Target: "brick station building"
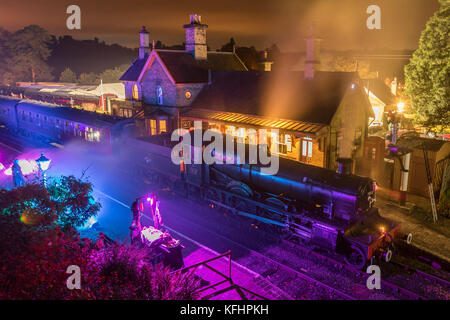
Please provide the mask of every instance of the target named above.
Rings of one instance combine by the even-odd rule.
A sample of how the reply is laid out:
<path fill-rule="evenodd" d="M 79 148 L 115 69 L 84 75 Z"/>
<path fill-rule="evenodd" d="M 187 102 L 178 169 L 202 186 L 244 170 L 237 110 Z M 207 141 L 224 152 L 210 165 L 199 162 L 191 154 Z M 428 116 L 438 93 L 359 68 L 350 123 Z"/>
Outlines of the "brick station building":
<path fill-rule="evenodd" d="M 210 128 L 242 138 L 249 143 L 260 143 L 249 133 L 250 129 L 267 129 L 269 133 L 269 147 L 273 150 L 277 143 L 280 156 L 322 167 L 337 169 L 337 158 L 353 159 L 352 171 L 358 172 L 363 155 L 369 117 L 373 117 L 373 111 L 366 93 L 356 72 L 318 72 L 320 61 L 320 40 L 312 35 L 306 39 L 307 55 L 304 71 L 272 71 L 266 54 L 261 62 L 261 71 L 249 71 L 235 52 L 213 52 L 207 50 L 206 39 L 207 25 L 203 24 L 200 16 L 190 14 L 190 23 L 184 26 L 186 33 L 186 50 L 162 50 L 149 47 L 149 33 L 144 27 L 140 33 L 140 55 L 121 78 L 125 86 L 126 99 L 142 102 L 143 109 L 138 114 L 141 118 L 146 136 L 170 132 L 179 127 L 192 128 L 195 120 L 202 121 L 204 129 Z"/>

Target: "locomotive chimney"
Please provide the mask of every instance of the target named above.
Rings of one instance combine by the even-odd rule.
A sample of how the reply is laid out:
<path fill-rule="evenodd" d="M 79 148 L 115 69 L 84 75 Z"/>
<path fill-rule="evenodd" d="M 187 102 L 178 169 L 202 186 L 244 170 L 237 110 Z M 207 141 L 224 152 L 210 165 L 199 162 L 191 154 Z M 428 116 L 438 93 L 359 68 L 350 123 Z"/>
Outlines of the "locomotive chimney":
<path fill-rule="evenodd" d="M 341 175 L 348 175 L 352 174 L 352 168 L 353 160 L 350 158 L 338 158 L 337 163 L 338 161 L 338 166 L 337 173 Z"/>

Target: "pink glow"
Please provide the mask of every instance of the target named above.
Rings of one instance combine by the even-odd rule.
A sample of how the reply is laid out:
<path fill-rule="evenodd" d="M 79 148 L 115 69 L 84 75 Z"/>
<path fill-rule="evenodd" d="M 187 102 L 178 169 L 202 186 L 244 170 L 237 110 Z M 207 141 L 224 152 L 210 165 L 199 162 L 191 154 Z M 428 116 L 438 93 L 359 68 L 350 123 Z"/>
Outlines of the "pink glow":
<path fill-rule="evenodd" d="M 32 174 L 38 172 L 39 169 L 37 163 L 33 160 L 27 161 L 29 160 L 19 160 L 19 165 L 24 176 Z M 9 168 L 4 171 L 5 174 L 9 176 L 13 175 L 12 174 L 12 164 Z"/>

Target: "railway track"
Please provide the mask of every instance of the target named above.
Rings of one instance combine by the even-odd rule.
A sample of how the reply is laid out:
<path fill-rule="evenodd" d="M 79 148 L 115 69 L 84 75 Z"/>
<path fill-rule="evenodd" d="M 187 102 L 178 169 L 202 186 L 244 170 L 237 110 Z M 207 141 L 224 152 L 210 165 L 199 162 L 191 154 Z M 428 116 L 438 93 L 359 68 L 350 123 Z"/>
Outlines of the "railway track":
<path fill-rule="evenodd" d="M 300 263 L 297 264 L 295 260 L 289 261 L 284 261 L 285 252 L 280 252 L 280 254 L 270 254 L 253 249 L 242 243 L 244 241 L 234 240 L 229 237 L 222 234 L 221 229 L 216 227 L 217 232 L 212 231 L 214 228 L 207 228 L 208 232 L 214 237 L 218 237 L 239 247 L 249 253 L 253 257 L 248 259 L 247 263 L 238 261 L 251 269 L 250 265 L 260 265 L 263 263 L 270 265 L 272 272 L 252 269 L 261 274 L 265 273 L 272 276 L 270 281 L 279 287 L 284 290 L 282 283 L 275 283 L 277 277 L 285 278 L 288 274 L 291 280 L 296 281 L 299 279 L 311 284 L 324 291 L 321 296 L 326 299 L 343 299 L 347 300 L 368 299 L 373 299 L 374 291 L 366 288 L 366 280 L 370 275 L 360 270 L 355 269 L 347 264 L 336 259 L 309 249 L 285 239 L 278 238 L 279 243 L 278 247 L 291 247 L 290 253 L 298 257 L 301 251 L 303 254 L 303 259 L 314 257 L 319 260 L 319 264 L 333 266 L 333 272 L 328 276 L 333 279 L 336 275 L 336 280 L 322 279 L 313 272 L 315 268 L 303 268 Z M 381 296 L 375 299 L 423 300 L 433 299 L 433 297 L 428 297 L 394 282 L 383 279 L 381 280 L 382 290 L 374 290 L 381 292 Z M 348 276 L 347 282 L 348 286 L 339 284 L 340 275 L 345 270 Z M 183 217 L 186 223 L 205 229 L 206 227 Z M 274 244 L 276 240 L 272 234 L 265 234 L 264 237 L 273 238 Z M 261 228 L 258 232 L 264 232 Z M 243 219 L 241 216 L 236 219 Z"/>
<path fill-rule="evenodd" d="M 398 283 L 401 281 L 409 281 L 412 279 L 402 279 L 404 276 L 397 276 L 397 280 L 391 280 L 381 279 L 381 286 L 385 291 L 387 287 L 395 296 L 400 295 L 399 298 L 405 297 L 414 300 L 423 300 L 436 299 L 436 296 L 428 296 L 422 292 L 418 292 L 414 291 L 409 288 L 405 288 L 403 284 Z M 359 278 L 367 279 L 370 275 L 360 270 L 358 270 L 336 259 L 325 254 L 322 254 L 294 243 L 286 239 L 281 239 L 282 243 L 286 246 L 290 246 L 295 251 L 301 251 L 306 255 L 310 255 L 322 260 L 331 265 L 338 265 L 341 269 L 344 268 L 355 274 Z M 422 284 L 416 287 L 430 286 L 430 283 L 425 283 L 424 280 L 428 280 L 432 282 L 432 284 L 450 295 L 450 283 L 444 279 L 424 272 L 401 263 L 397 262 L 390 262 L 390 266 L 395 265 L 405 271 L 409 271 L 407 275 L 415 274 L 418 276 L 413 280 Z M 388 274 L 389 279 L 393 278 Z"/>
<path fill-rule="evenodd" d="M 264 263 L 270 266 L 266 271 L 258 270 L 252 270 L 261 273 L 267 273 L 272 275 L 271 280 L 271 282 L 278 286 L 283 290 L 282 285 L 280 287 L 280 283 L 274 283 L 274 279 L 276 279 L 273 274 L 282 272 L 287 274 L 278 275 L 278 278 L 286 277 L 286 275 L 290 276 L 293 280 L 300 279 L 301 281 L 309 283 L 322 290 L 319 295 L 330 298 L 336 298 L 346 300 L 356 300 L 357 298 L 345 292 L 311 276 L 305 271 L 299 270 L 261 253 L 218 233 L 208 230 L 206 231 L 216 238 L 220 238 L 246 251 L 250 255 L 247 259 L 248 264 L 260 265 Z M 203 228 L 204 227 L 190 220 L 185 219 L 187 225 L 190 224 Z M 172 230 L 181 235 L 178 231 Z M 307 286 L 304 282 L 302 286 Z M 270 270 L 275 270 L 274 272 L 270 272 Z"/>

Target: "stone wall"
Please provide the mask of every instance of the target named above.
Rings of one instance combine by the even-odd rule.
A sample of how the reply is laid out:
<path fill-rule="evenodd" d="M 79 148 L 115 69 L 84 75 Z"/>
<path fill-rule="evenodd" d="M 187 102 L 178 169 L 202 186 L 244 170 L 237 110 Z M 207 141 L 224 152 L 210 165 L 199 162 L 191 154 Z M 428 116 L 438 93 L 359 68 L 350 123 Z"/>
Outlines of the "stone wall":
<path fill-rule="evenodd" d="M 145 77 L 142 83 L 142 99 L 145 103 L 152 104 L 157 104 L 157 88 L 159 85 L 162 89 L 163 95 L 163 105 L 170 106 L 177 106 L 177 93 L 176 86 L 171 80 L 164 70 L 159 61 L 155 59 L 154 63 L 151 66 L 146 72 Z"/>

